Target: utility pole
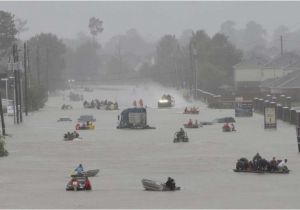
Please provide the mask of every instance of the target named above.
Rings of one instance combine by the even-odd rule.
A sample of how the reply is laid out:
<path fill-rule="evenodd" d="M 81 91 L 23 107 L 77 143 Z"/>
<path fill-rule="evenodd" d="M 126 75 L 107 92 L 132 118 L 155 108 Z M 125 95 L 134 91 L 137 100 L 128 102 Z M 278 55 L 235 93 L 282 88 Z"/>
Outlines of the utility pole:
<path fill-rule="evenodd" d="M 21 69 L 18 69 L 17 73 L 18 77 L 18 81 L 17 79 L 18 85 L 18 95 L 19 107 L 18 105 L 19 109 L 19 116 L 21 124 L 23 120 L 22 111 L 22 104 L 23 106 L 22 99 L 22 86 L 21 73 Z"/>
<path fill-rule="evenodd" d="M 192 75 L 194 71 L 193 68 L 194 64 L 193 60 L 192 45 L 191 41 L 190 40 L 189 47 L 189 51 L 190 61 L 191 71 L 190 75 Z M 193 84 L 192 78 L 189 78 L 190 88 L 192 88 L 192 82 Z"/>
<path fill-rule="evenodd" d="M 283 36 L 281 34 L 280 38 L 281 48 L 281 56 L 283 56 Z"/>
<path fill-rule="evenodd" d="M 16 110 L 17 124 L 19 124 L 19 105 L 18 88 L 18 74 L 16 68 L 16 67 L 18 63 L 18 51 L 17 46 L 15 43 L 13 46 L 13 59 L 14 65 L 13 63 L 14 80 L 15 96 L 15 107 L 14 107 Z"/>
<path fill-rule="evenodd" d="M 25 114 L 27 117 L 28 113 L 28 101 L 27 96 L 28 98 L 27 91 L 27 68 L 28 64 L 27 59 L 28 61 L 27 49 L 27 45 L 25 41 L 24 46 L 24 78 L 25 76 L 24 80 L 25 78 L 24 85 L 24 92 L 25 98 L 24 102 Z"/>
<path fill-rule="evenodd" d="M 2 96 L 0 91 L 0 113 L 1 119 L 2 131 L 2 135 L 5 136 L 6 135 L 5 126 L 4 117 L 3 113 L 2 100 Z"/>
<path fill-rule="evenodd" d="M 49 69 L 49 51 L 47 47 L 46 52 L 46 64 L 47 62 L 46 67 L 46 80 L 47 84 L 46 82 L 47 88 L 47 97 L 48 99 L 49 87 L 49 77 L 48 73 Z"/>
<path fill-rule="evenodd" d="M 40 65 L 39 61 L 40 63 L 39 56 L 39 46 L 37 46 L 36 51 L 36 63 L 37 77 L 39 87 L 40 85 L 40 70 L 39 67 L 40 69 Z"/>
<path fill-rule="evenodd" d="M 30 69 L 30 56 L 28 55 L 30 55 L 29 51 L 30 52 L 28 45 L 27 48 L 27 62 L 28 66 L 27 64 L 28 69 L 27 70 L 29 74 L 29 78 L 26 80 L 28 80 L 27 82 L 29 90 L 30 90 L 31 86 L 30 80 L 31 76 Z M 30 97 L 30 110 L 32 110 L 32 97 Z M 28 104 L 28 96 L 27 98 L 27 106 Z M 27 108 L 27 113 L 28 111 L 28 106 Z M 28 74 L 26 77 L 27 79 Z M 28 93 L 28 92 L 29 91 L 25 92 Z"/>

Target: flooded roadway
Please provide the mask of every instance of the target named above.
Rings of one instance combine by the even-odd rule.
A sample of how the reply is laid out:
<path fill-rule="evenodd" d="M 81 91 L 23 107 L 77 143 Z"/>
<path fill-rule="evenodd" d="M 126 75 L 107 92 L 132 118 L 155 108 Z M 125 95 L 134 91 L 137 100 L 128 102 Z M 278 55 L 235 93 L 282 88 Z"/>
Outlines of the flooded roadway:
<path fill-rule="evenodd" d="M 220 124 L 211 125 L 196 129 L 186 130 L 190 139 L 189 143 L 172 143 L 174 132 L 180 128 L 190 118 L 200 121 L 209 121 L 216 118 L 227 116 L 234 116 L 234 110 L 214 110 L 208 109 L 202 104 L 194 104 L 200 107 L 200 115 L 184 115 L 182 112 L 187 103 L 174 91 L 151 87 L 124 87 L 120 88 L 115 86 L 96 89 L 92 92 L 77 91 L 88 100 L 95 98 L 101 99 L 117 100 L 122 108 L 131 106 L 133 100 L 143 98 L 148 107 L 148 125 L 158 128 L 154 130 L 116 130 L 118 111 L 111 111 L 84 109 L 81 102 L 71 102 L 60 95 L 50 97 L 45 108 L 26 117 L 23 124 L 17 125 L 12 124 L 12 118 L 6 118 L 7 126 L 7 132 L 14 136 L 6 138 L 6 148 L 10 153 L 8 157 L 0 158 L 0 208 L 300 208 L 299 196 L 300 190 L 299 176 L 300 172 L 300 157 L 297 151 L 297 144 L 294 126 L 278 120 L 278 129 L 274 131 L 264 131 L 263 126 L 263 116 L 255 114 L 253 118 L 236 118 L 236 133 L 222 133 Z M 257 151 L 264 157 L 269 160 L 274 156 L 280 159 L 287 158 L 289 167 L 292 171 L 289 175 L 275 174 L 239 174 L 232 171 L 238 158 L 243 157 L 252 158 Z M 81 162 L 86 170 L 100 168 L 99 176 L 90 178 L 93 190 L 89 192 L 66 192 L 65 187 L 69 179 L 69 173 Z M 61 139 L 65 132 L 74 130 L 77 119 L 81 114 L 93 114 L 97 120 L 95 124 L 96 129 L 92 131 L 79 131 L 84 140 L 66 142 Z M 152 192 L 144 191 L 141 182 L 142 177 L 159 181 L 165 181 L 169 175 L 173 177 L 182 190 L 174 192 Z M 170 93 L 175 96 L 177 107 L 170 109 L 155 109 L 157 100 L 163 93 Z M 63 103 L 71 104 L 75 109 L 64 111 L 59 109 Z M 59 117 L 72 117 L 73 122 L 56 122 Z"/>

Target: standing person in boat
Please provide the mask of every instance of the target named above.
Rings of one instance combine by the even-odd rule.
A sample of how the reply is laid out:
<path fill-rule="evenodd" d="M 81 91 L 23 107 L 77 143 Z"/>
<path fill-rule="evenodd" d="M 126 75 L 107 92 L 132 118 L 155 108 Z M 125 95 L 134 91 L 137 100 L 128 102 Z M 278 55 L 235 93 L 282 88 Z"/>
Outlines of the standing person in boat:
<path fill-rule="evenodd" d="M 252 161 L 253 161 L 254 168 L 255 167 L 258 171 L 260 168 L 259 163 L 262 158 L 258 152 L 257 152 L 255 156 L 254 156 Z"/>
<path fill-rule="evenodd" d="M 192 126 L 193 124 L 192 119 L 189 119 L 188 124 L 188 126 Z"/>
<path fill-rule="evenodd" d="M 273 158 L 270 162 L 270 170 L 273 171 L 277 171 L 278 169 L 277 162 L 275 157 L 273 157 Z"/>
<path fill-rule="evenodd" d="M 77 172 L 77 175 L 81 175 L 81 177 L 84 173 L 84 170 L 82 164 L 80 163 L 74 171 Z"/>
<path fill-rule="evenodd" d="M 185 107 L 184 112 L 187 113 L 188 113 L 188 109 L 189 108 Z"/>

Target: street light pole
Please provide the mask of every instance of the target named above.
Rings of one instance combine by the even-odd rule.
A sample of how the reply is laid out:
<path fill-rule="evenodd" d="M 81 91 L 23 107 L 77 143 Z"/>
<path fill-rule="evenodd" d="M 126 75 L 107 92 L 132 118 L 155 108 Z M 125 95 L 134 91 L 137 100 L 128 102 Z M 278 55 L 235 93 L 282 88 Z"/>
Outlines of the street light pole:
<path fill-rule="evenodd" d="M 13 92 L 14 93 L 14 96 L 13 96 L 13 115 L 14 115 L 14 125 L 16 123 L 16 103 L 15 100 L 16 100 L 16 94 L 15 94 L 15 84 L 13 84 L 13 87 L 14 87 Z M 11 76 L 11 77 L 9 77 L 10 79 L 14 79 L 13 81 L 14 81 L 14 83 L 15 83 L 15 78 Z"/>
<path fill-rule="evenodd" d="M 0 80 L 5 81 L 6 85 L 5 88 L 6 86 L 6 97 L 5 95 L 6 99 L 6 109 L 7 109 L 9 105 L 8 100 L 8 78 L 3 78 Z M 7 111 L 7 115 L 8 117 L 8 113 Z"/>

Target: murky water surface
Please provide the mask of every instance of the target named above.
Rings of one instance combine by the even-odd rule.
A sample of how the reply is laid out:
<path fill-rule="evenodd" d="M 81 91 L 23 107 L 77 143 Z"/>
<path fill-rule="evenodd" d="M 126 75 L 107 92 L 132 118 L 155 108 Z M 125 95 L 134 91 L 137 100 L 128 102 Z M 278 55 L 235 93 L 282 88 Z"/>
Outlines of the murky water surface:
<path fill-rule="evenodd" d="M 7 118 L 7 131 L 14 136 L 6 138 L 9 156 L 0 159 L 0 208 L 300 208 L 299 196 L 300 192 L 299 176 L 300 172 L 300 157 L 297 151 L 296 135 L 294 126 L 279 121 L 277 131 L 264 131 L 263 126 L 263 117 L 256 114 L 251 118 L 237 118 L 236 127 L 238 131 L 234 133 L 222 133 L 220 124 L 211 125 L 196 129 L 187 130 L 191 142 L 176 144 L 172 143 L 174 132 L 180 128 L 190 118 L 200 121 L 208 121 L 219 117 L 234 116 L 234 110 L 214 110 L 208 109 L 202 104 L 196 104 L 200 109 L 200 115 L 184 115 L 182 112 L 187 103 L 174 91 L 151 87 L 129 87 L 106 86 L 90 92 L 77 91 L 89 100 L 93 98 L 117 100 L 122 108 L 131 106 L 133 100 L 143 98 L 148 107 L 148 121 L 149 125 L 158 127 L 154 130 L 116 130 L 118 111 L 108 111 L 84 109 L 81 102 L 70 102 L 67 98 L 63 101 L 62 93 L 51 97 L 45 108 L 26 117 L 24 124 L 14 126 L 12 118 Z M 289 175 L 275 174 L 239 174 L 232 171 L 238 158 L 243 157 L 252 158 L 257 151 L 264 157 L 270 160 L 274 155 L 278 158 L 288 158 L 288 166 L 292 171 Z M 86 169 L 100 168 L 100 172 L 97 177 L 91 178 L 93 188 L 92 192 L 65 192 L 65 186 L 69 179 L 68 175 L 78 163 L 82 163 Z M 79 131 L 84 140 L 66 142 L 61 139 L 65 132 L 73 130 L 77 119 L 82 114 L 93 114 L 97 119 L 95 131 Z M 152 192 L 144 191 L 141 182 L 142 177 L 159 181 L 165 181 L 168 176 L 173 177 L 182 190 L 175 192 Z M 174 95 L 176 100 L 176 107 L 171 109 L 156 109 L 156 102 L 163 93 L 170 93 Z M 62 111 L 59 107 L 64 103 L 72 104 L 74 110 Z M 59 117 L 72 117 L 73 122 L 56 122 Z"/>

